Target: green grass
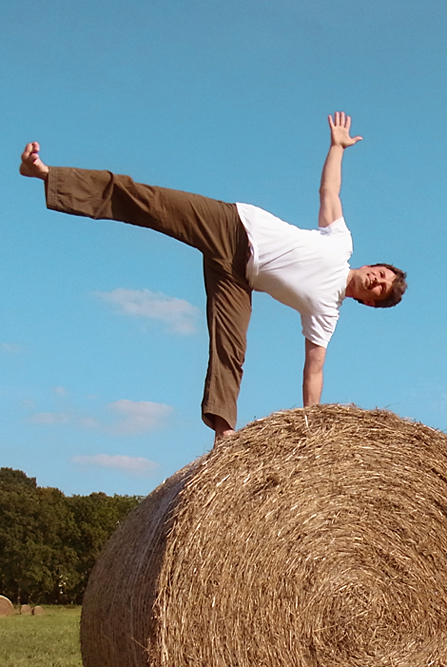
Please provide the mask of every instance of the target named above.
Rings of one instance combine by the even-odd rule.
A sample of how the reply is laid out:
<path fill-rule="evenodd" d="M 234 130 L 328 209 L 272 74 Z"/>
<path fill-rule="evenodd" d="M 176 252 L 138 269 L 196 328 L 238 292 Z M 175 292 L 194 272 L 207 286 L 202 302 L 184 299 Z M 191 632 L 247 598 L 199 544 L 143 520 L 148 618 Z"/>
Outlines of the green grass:
<path fill-rule="evenodd" d="M 47 614 L 40 616 L 21 616 L 17 611 L 14 615 L 7 617 L 0 617 L 0 667 L 82 667 L 79 640 L 79 627 L 81 607 L 68 607 L 44 606 Z"/>

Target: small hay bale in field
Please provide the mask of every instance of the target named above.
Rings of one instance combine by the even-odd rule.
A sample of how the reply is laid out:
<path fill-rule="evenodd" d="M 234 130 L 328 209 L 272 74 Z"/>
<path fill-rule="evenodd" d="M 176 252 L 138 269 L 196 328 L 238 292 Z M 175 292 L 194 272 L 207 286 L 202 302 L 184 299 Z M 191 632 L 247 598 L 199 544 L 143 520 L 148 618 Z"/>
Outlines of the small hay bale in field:
<path fill-rule="evenodd" d="M 0 595 L 0 616 L 8 616 L 13 614 L 14 612 L 14 608 L 12 602 L 6 597 L 2 595 Z"/>
<path fill-rule="evenodd" d="M 22 615 L 31 615 L 32 613 L 32 608 L 31 606 L 27 604 L 23 604 L 22 606 L 21 604 L 20 613 Z"/>
<path fill-rule="evenodd" d="M 37 616 L 44 615 L 46 612 L 44 608 L 40 606 L 37 606 L 32 609 L 32 615 Z"/>
<path fill-rule="evenodd" d="M 82 653 L 85 667 L 237 667 L 447 667 L 447 435 L 428 427 L 404 420 L 389 412 L 333 405 L 286 411 L 251 424 L 158 488 L 135 510 L 110 540 L 91 575 L 84 601 L 81 628 Z"/>

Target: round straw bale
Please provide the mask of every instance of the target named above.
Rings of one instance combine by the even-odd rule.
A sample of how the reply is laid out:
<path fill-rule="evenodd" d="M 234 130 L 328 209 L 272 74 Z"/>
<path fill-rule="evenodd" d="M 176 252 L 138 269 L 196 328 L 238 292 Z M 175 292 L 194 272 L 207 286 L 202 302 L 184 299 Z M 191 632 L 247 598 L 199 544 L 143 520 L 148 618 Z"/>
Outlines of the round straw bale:
<path fill-rule="evenodd" d="M 14 612 L 14 608 L 12 602 L 6 597 L 2 595 L 0 595 L 0 616 L 8 616 L 13 614 Z"/>
<path fill-rule="evenodd" d="M 23 604 L 22 606 L 21 604 L 20 613 L 22 615 L 31 615 L 32 613 L 32 608 L 31 606 L 27 604 Z"/>
<path fill-rule="evenodd" d="M 352 406 L 328 405 L 282 412 L 252 423 L 159 487 L 134 511 L 109 542 L 93 570 L 85 597 L 81 626 L 81 642 L 85 667 L 227 667 L 445 667 L 447 663 L 447 435 L 431 428 L 402 419 L 387 411 L 365 411 Z"/>
<path fill-rule="evenodd" d="M 38 616 L 43 615 L 47 612 L 45 610 L 44 608 L 40 606 L 37 606 L 32 609 L 32 615 Z"/>

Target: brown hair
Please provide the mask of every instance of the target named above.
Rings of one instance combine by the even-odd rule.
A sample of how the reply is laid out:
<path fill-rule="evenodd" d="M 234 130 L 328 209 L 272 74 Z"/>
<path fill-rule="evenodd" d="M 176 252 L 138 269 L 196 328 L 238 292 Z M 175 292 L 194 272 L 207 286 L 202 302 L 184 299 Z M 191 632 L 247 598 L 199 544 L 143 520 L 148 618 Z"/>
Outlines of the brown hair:
<path fill-rule="evenodd" d="M 396 276 L 392 283 L 391 293 L 385 298 L 375 302 L 375 308 L 386 308 L 395 306 L 400 302 L 407 287 L 406 277 L 406 273 L 403 271 L 390 264 L 382 263 L 378 263 L 369 266 L 374 267 L 382 266 L 392 271 Z M 359 303 L 363 303 L 364 302 L 358 299 Z"/>

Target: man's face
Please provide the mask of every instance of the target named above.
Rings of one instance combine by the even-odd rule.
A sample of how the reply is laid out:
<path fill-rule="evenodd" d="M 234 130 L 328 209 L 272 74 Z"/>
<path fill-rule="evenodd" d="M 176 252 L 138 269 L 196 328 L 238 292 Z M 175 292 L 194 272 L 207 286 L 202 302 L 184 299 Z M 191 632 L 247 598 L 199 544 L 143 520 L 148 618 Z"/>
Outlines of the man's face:
<path fill-rule="evenodd" d="M 393 282 L 396 276 L 394 272 L 386 267 L 382 266 L 363 266 L 356 271 L 353 287 L 354 291 L 354 298 L 363 301 L 364 305 L 374 306 L 376 302 L 387 298 L 391 292 Z"/>

